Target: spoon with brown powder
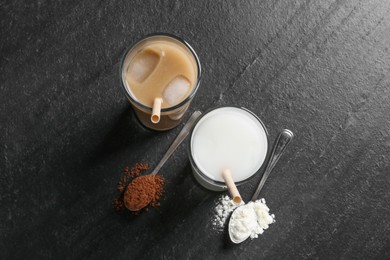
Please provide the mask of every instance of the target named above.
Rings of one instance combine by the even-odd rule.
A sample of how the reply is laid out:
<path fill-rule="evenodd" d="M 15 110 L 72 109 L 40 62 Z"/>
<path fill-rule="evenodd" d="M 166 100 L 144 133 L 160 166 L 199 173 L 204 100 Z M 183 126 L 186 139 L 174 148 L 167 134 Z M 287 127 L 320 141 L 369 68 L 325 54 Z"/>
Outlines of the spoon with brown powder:
<path fill-rule="evenodd" d="M 153 171 L 150 174 L 137 177 L 128 185 L 124 194 L 124 203 L 127 209 L 131 211 L 138 211 L 152 203 L 154 203 L 160 198 L 162 191 L 162 186 L 164 183 L 164 179 L 160 176 L 155 176 L 173 153 L 186 137 L 189 133 L 197 118 L 201 115 L 201 111 L 195 111 L 191 116 L 183 128 L 175 139 Z"/>

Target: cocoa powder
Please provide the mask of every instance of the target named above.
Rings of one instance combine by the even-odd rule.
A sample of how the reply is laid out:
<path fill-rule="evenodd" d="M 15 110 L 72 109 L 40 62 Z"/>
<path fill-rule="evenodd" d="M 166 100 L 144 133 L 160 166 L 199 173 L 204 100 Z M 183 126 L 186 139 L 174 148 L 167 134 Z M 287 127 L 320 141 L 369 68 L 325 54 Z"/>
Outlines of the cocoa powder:
<path fill-rule="evenodd" d="M 155 206 L 159 206 L 159 200 L 163 192 L 163 188 L 164 180 L 162 176 L 152 175 L 148 175 L 144 176 L 141 176 L 137 178 L 129 184 L 125 192 L 124 197 L 124 204 L 127 208 L 131 210 L 136 209 L 141 209 L 148 205 Z"/>
<path fill-rule="evenodd" d="M 164 191 L 163 186 L 165 181 L 163 177 L 155 175 L 150 175 L 140 176 L 143 172 L 149 169 L 149 165 L 146 163 L 137 163 L 131 168 L 127 166 L 123 169 L 123 174 L 120 180 L 117 185 L 117 189 L 121 192 L 121 195 L 113 200 L 113 204 L 114 208 L 118 211 L 122 211 L 127 208 L 127 209 L 131 209 L 138 208 L 141 206 L 151 206 L 156 207 L 160 205 L 159 201 L 161 198 Z M 137 214 L 140 212 L 131 211 L 135 214 Z M 128 184 L 128 181 L 133 179 L 133 181 Z M 144 211 L 149 211 L 146 207 Z"/>

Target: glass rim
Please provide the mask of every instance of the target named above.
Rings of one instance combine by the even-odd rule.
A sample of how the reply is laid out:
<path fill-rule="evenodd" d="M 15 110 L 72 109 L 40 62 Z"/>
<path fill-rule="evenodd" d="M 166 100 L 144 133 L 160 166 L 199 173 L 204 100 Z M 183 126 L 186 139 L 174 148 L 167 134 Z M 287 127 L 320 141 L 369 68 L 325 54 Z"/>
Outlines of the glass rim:
<path fill-rule="evenodd" d="M 249 177 L 245 179 L 234 183 L 238 186 L 249 181 L 251 179 L 264 169 L 269 153 L 270 148 L 269 145 L 269 134 L 267 128 L 263 122 L 255 113 L 248 109 L 244 107 L 232 105 L 227 106 L 218 106 L 210 109 L 197 118 L 192 129 L 190 133 L 189 143 L 188 147 L 190 163 L 195 169 L 196 173 L 200 175 L 200 177 L 206 181 L 210 184 L 221 187 L 226 187 L 226 183 L 224 182 L 214 180 L 204 174 L 202 170 L 198 166 L 195 161 L 192 154 L 192 144 L 193 134 L 196 127 L 200 120 L 206 115 L 215 110 L 223 108 L 235 108 L 240 109 L 248 113 L 254 117 L 260 124 L 264 130 L 266 136 L 267 148 L 266 155 L 263 162 L 258 169 L 253 172 Z"/>
<path fill-rule="evenodd" d="M 185 46 L 190 52 L 193 56 L 195 60 L 197 68 L 197 76 L 195 85 L 190 93 L 184 100 L 177 104 L 173 106 L 165 108 L 161 108 L 161 113 L 173 111 L 180 108 L 193 99 L 199 87 L 201 79 L 201 66 L 199 58 L 194 49 L 186 41 L 179 37 L 175 35 L 167 33 L 152 33 L 145 36 L 138 40 L 133 44 L 126 48 L 125 52 L 122 56 L 119 69 L 121 84 L 128 99 L 141 109 L 152 113 L 152 107 L 143 104 L 134 98 L 129 91 L 124 80 L 123 73 L 124 63 L 129 53 L 139 44 L 147 39 L 160 36 L 170 38 L 175 40 L 179 42 Z"/>

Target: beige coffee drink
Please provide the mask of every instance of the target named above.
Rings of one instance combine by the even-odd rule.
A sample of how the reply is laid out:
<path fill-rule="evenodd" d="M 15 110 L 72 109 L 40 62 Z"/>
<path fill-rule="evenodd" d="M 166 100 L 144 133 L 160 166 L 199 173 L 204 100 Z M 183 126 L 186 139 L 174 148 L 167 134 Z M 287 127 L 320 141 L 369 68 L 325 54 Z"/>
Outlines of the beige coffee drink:
<path fill-rule="evenodd" d="M 129 50 L 122 64 L 122 81 L 129 98 L 138 117 L 142 124 L 149 128 L 156 130 L 168 130 L 178 125 L 198 87 L 200 75 L 200 68 L 198 59 L 195 53 L 189 45 L 183 41 L 173 36 L 163 35 L 154 35 L 146 38 L 142 40 Z M 153 109 L 157 105 L 158 113 L 158 118 L 154 118 Z"/>

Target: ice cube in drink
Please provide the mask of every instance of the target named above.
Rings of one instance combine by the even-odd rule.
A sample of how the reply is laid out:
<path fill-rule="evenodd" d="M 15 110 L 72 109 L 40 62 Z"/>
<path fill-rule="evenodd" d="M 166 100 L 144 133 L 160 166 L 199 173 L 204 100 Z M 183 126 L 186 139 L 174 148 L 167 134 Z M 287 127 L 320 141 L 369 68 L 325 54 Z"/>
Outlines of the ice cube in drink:
<path fill-rule="evenodd" d="M 133 61 L 129 66 L 127 72 L 127 77 L 131 78 L 141 83 L 142 82 L 153 72 L 159 62 L 160 56 L 155 50 L 148 48 L 143 50 L 135 56 Z"/>
<path fill-rule="evenodd" d="M 189 80 L 185 77 L 182 75 L 178 75 L 180 76 L 177 76 L 172 80 L 169 83 L 165 88 L 163 92 L 162 99 L 163 97 L 163 102 L 166 102 L 169 106 L 173 106 L 179 104 L 189 93 L 191 89 L 191 84 Z"/>

